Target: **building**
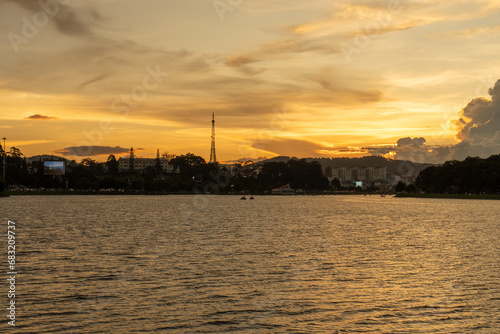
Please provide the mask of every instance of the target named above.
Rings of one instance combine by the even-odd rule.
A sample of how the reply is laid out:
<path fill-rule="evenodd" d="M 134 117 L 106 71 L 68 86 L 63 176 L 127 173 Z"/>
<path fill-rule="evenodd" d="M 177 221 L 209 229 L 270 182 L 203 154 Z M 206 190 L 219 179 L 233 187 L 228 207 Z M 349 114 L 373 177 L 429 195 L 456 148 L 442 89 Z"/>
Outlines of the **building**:
<path fill-rule="evenodd" d="M 342 167 L 338 168 L 332 168 L 332 179 L 335 178 L 339 179 L 340 182 L 350 182 L 363 181 L 367 182 L 382 181 L 387 181 L 387 167 Z"/>
<path fill-rule="evenodd" d="M 146 158 L 134 157 L 133 162 L 133 172 L 141 172 L 150 166 L 156 167 L 157 158 Z M 130 161 L 132 160 L 128 157 L 118 158 L 118 167 L 120 173 L 126 172 L 130 172 L 131 168 Z M 159 160 L 163 171 L 167 173 L 174 173 L 174 168 L 169 164 L 169 160 L 165 158 L 160 158 Z"/>
<path fill-rule="evenodd" d="M 295 194 L 295 190 L 291 188 L 289 184 L 286 185 L 278 188 L 276 188 L 272 189 L 272 194 L 281 195 L 291 195 Z"/>

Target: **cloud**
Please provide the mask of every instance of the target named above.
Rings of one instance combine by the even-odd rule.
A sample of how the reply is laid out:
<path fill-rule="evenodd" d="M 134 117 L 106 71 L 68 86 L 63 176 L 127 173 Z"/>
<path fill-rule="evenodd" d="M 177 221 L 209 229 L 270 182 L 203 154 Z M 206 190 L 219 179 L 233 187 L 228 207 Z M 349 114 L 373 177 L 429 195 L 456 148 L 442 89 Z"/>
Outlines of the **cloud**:
<path fill-rule="evenodd" d="M 88 80 L 79 85 L 79 88 L 82 88 L 86 86 L 100 81 L 106 78 L 109 75 L 103 74 L 101 74 L 94 78 Z"/>
<path fill-rule="evenodd" d="M 467 106 L 460 111 L 460 118 L 455 123 L 459 128 L 456 138 L 462 142 L 456 146 L 455 155 L 461 157 L 465 154 L 473 152 L 478 153 L 478 157 L 500 153 L 500 80 L 498 80 L 494 86 L 487 91 L 492 98 L 476 98 L 470 101 Z"/>
<path fill-rule="evenodd" d="M 457 154 L 459 147 L 470 147 L 465 143 L 460 143 L 456 145 L 425 145 L 426 140 L 421 137 L 412 139 L 408 137 L 397 140 L 397 145 L 389 145 L 369 147 L 364 147 L 365 150 L 372 155 L 377 156 L 383 156 L 390 159 L 403 160 L 407 160 L 420 163 L 430 163 L 439 164 L 449 160 L 456 159 Z"/>
<path fill-rule="evenodd" d="M 58 1 L 46 2 L 42 2 L 30 0 L 7 0 L 33 13 L 44 12 L 54 13 L 51 18 L 51 22 L 53 22 L 59 32 L 72 36 L 89 36 L 93 35 L 91 27 L 100 19 L 100 15 L 96 10 L 89 8 L 78 8 L 78 10 L 66 5 L 62 4 Z M 41 3 L 46 3 L 47 5 L 44 10 L 40 4 Z"/>
<path fill-rule="evenodd" d="M 25 119 L 36 120 L 47 120 L 58 119 L 58 118 L 51 116 L 43 115 L 39 114 L 35 114 L 27 117 L 25 117 Z"/>
<path fill-rule="evenodd" d="M 113 29 L 102 29 L 107 23 L 103 22 L 103 17 L 96 10 L 81 2 L 71 6 L 58 4 L 58 1 L 47 1 L 51 4 L 56 2 L 57 13 L 47 21 L 57 28 L 57 32 L 46 32 L 39 39 L 46 38 L 45 47 L 33 49 L 29 52 L 13 53 L 5 53 L 9 66 L 0 69 L 0 75 L 3 79 L 0 85 L 0 90 L 10 90 L 40 94 L 70 94 L 87 95 L 93 97 L 129 93 L 132 88 L 141 83 L 148 66 L 154 68 L 157 64 L 161 65 L 162 70 L 173 69 L 178 73 L 201 74 L 210 70 L 214 56 L 200 55 L 185 50 L 175 51 L 166 50 L 153 46 L 147 46 L 136 41 L 121 37 L 112 37 Z M 44 11 L 38 1 L 32 0 L 5 0 L 35 14 Z M 32 47 L 31 43 L 19 46 L 27 51 Z M 0 0 L 0 7 L 4 3 Z M 111 104 L 112 100 L 106 103 Z"/>
<path fill-rule="evenodd" d="M 262 137 L 254 140 L 249 143 L 250 148 L 247 153 L 253 154 L 257 154 L 260 152 L 270 153 L 276 156 L 286 156 L 309 157 L 327 156 L 328 154 L 322 153 L 327 150 L 332 148 L 323 144 L 304 139 L 300 139 L 277 137 L 272 136 L 268 138 Z"/>
<path fill-rule="evenodd" d="M 265 43 L 256 49 L 240 54 L 202 54 L 187 50 L 169 50 L 147 46 L 121 37 L 111 38 L 110 31 L 102 31 L 103 24 L 91 25 L 92 21 L 100 24 L 104 16 L 91 9 L 77 11 L 81 6 L 79 2 L 74 5 L 60 7 L 75 17 L 76 26 L 51 36 L 55 46 L 38 49 L 34 52 L 24 52 L 17 56 L 13 54 L 10 66 L 0 69 L 0 75 L 5 80 L 0 89 L 47 95 L 68 96 L 72 95 L 79 99 L 78 104 L 71 104 L 72 112 L 84 110 L 90 114 L 116 115 L 110 106 L 115 99 L 130 94 L 132 89 L 142 83 L 148 67 L 160 66 L 161 70 L 171 75 L 132 110 L 132 118 L 163 120 L 185 126 L 204 124 L 205 116 L 215 112 L 227 121 L 226 126 L 234 128 L 268 126 L 269 120 L 264 116 L 271 115 L 274 107 L 289 104 L 314 108 L 332 108 L 379 102 L 384 96 L 383 92 L 369 85 L 358 85 L 352 77 L 345 81 L 342 74 L 334 71 L 331 75 L 316 67 L 315 62 L 308 62 L 306 68 L 290 71 L 285 61 L 303 57 L 314 57 L 313 53 L 323 55 L 339 52 L 340 39 L 336 40 L 330 36 L 295 36 L 286 30 L 275 42 Z M 35 12 L 41 10 L 36 1 L 21 1 L 18 5 Z M 78 36 L 82 38 L 71 38 L 71 43 L 64 43 L 68 36 Z M 280 60 L 272 65 L 265 61 Z M 61 20 L 60 27 L 65 26 Z"/>
<path fill-rule="evenodd" d="M 359 66 L 348 67 L 339 53 L 339 43 L 352 41 L 358 35 L 374 35 L 408 28 L 416 24 L 425 24 L 424 15 L 451 1 L 421 2 L 421 8 L 414 9 L 419 2 L 404 2 L 403 15 L 395 15 L 384 20 L 380 28 L 368 29 L 379 17 L 386 18 L 388 0 L 346 0 L 341 2 L 326 2 L 307 15 L 290 15 L 290 20 L 273 21 L 271 30 L 267 21 L 256 21 L 265 34 L 252 37 L 254 26 L 245 25 L 245 31 L 240 31 L 234 26 L 234 35 L 246 44 L 229 45 L 223 48 L 198 46 L 186 35 L 186 43 L 170 43 L 168 29 L 159 30 L 150 34 L 163 38 L 145 39 L 133 29 L 139 20 L 135 15 L 125 16 L 128 8 L 115 12 L 105 12 L 110 8 L 97 5 L 102 15 L 93 9 L 86 9 L 85 2 L 68 2 L 37 38 L 18 55 L 10 54 L 12 58 L 0 71 L 0 89 L 40 94 L 44 97 L 58 99 L 45 109 L 37 108 L 37 112 L 48 114 L 56 108 L 64 108 L 63 114 L 106 117 L 114 114 L 110 106 L 113 100 L 124 95 L 130 95 L 133 88 L 141 84 L 147 67 L 160 64 L 161 70 L 172 74 L 132 110 L 128 122 L 158 120 L 158 126 L 168 124 L 170 134 L 180 127 L 188 129 L 209 124 L 206 120 L 215 110 L 220 127 L 233 130 L 238 133 L 234 139 L 256 129 L 269 128 L 273 107 L 284 105 L 291 106 L 290 118 L 292 123 L 288 133 L 317 126 L 326 132 L 330 121 L 348 117 L 364 122 L 360 129 L 371 123 L 389 127 L 386 116 L 379 113 L 385 103 L 375 104 L 383 100 L 391 102 L 393 97 L 411 105 L 408 96 L 397 95 L 401 90 L 392 83 L 386 70 L 414 80 L 411 73 L 398 70 L 399 54 L 397 48 L 405 46 L 403 41 L 389 44 L 398 34 L 382 36 L 373 39 L 373 48 L 365 53 L 370 62 L 360 61 Z M 40 10 L 37 0 L 9 0 L 9 5 L 22 7 L 34 13 Z M 276 1 L 247 4 L 267 11 L 271 2 L 282 16 L 289 1 Z M 389 49 L 382 59 L 394 59 L 394 66 L 379 66 L 382 58 L 378 49 Z M 373 117 L 361 117 L 364 112 L 356 113 L 355 106 L 370 108 L 373 103 Z M 177 47 L 195 48 L 196 52 L 166 50 L 173 45 Z M 309 156 L 323 149 L 320 145 L 303 151 Z M 411 152 L 411 147 L 397 147 L 401 155 Z M 247 14 L 245 4 L 238 9 L 242 17 Z M 412 59 L 422 58 L 417 51 L 426 49 L 419 46 Z M 435 21 L 443 17 L 436 14 L 428 16 Z M 426 70 L 423 66 L 406 67 L 410 72 L 415 68 Z M 108 24 L 114 27 L 104 32 L 103 27 Z M 327 67 L 332 67 L 332 72 L 323 71 Z M 199 25 L 204 27 L 204 20 L 200 19 Z M 412 89 L 410 94 L 417 94 L 418 90 Z M 123 27 L 129 27 L 131 31 L 123 31 Z M 472 148 L 464 144 L 463 150 Z M 441 96 L 438 88 L 435 96 Z M 411 40 L 412 36 L 401 35 Z M 149 47 L 140 43 L 151 43 Z M 299 124 L 301 118 L 307 122 Z"/>
<path fill-rule="evenodd" d="M 446 3 L 423 6 L 413 2 L 404 3 L 397 1 L 375 1 L 344 1 L 334 4 L 329 13 L 316 20 L 296 24 L 281 28 L 277 30 L 278 36 L 275 40 L 260 45 L 253 50 L 228 56 L 225 62 L 231 67 L 240 67 L 268 61 L 296 58 L 302 55 L 308 56 L 312 54 L 320 55 L 331 55 L 344 52 L 342 44 L 347 43 L 358 43 L 359 37 L 363 38 L 411 29 L 450 18 L 443 14 L 433 13 L 429 8 L 445 12 Z"/>
<path fill-rule="evenodd" d="M 462 160 L 469 156 L 477 156 L 485 158 L 496 154 L 500 154 L 500 80 L 498 80 L 494 86 L 487 91 L 491 97 L 487 98 L 481 97 L 472 99 L 459 113 L 459 119 L 454 121 L 458 129 L 456 137 L 460 142 L 454 145 L 426 145 L 426 139 L 421 137 L 417 138 L 404 137 L 398 140 L 396 145 L 388 145 L 380 147 L 366 147 L 365 149 L 373 155 L 381 155 L 397 159 L 409 160 L 420 162 L 441 163 L 447 160 Z"/>
<path fill-rule="evenodd" d="M 270 43 L 263 44 L 255 50 L 244 53 L 228 56 L 226 60 L 227 65 L 231 67 L 236 67 L 256 63 L 278 59 L 282 60 L 295 58 L 301 54 L 312 52 L 329 55 L 339 53 L 341 50 L 340 46 L 341 38 L 333 36 L 313 37 L 289 34 L 288 36 L 284 36 L 277 40 Z"/>
<path fill-rule="evenodd" d="M 411 146 L 414 147 L 421 147 L 425 144 L 426 140 L 424 137 L 416 138 L 411 139 L 410 137 L 405 137 L 407 138 L 402 138 L 397 141 L 397 147 Z"/>
<path fill-rule="evenodd" d="M 452 37 L 469 39 L 473 38 L 477 36 L 497 36 L 500 32 L 500 25 L 494 25 L 496 26 L 484 27 L 477 27 L 459 30 L 460 31 L 450 31 L 442 32 L 430 35 L 431 37 L 435 37 L 445 39 Z"/>
<path fill-rule="evenodd" d="M 108 146 L 77 146 L 75 147 L 68 147 L 58 150 L 54 151 L 54 153 L 61 154 L 65 156 L 96 156 L 101 155 L 120 154 L 124 154 L 129 152 L 129 148 L 123 148 L 119 146 L 112 147 Z M 135 149 L 135 151 L 144 150 L 140 148 L 139 149 Z"/>
<path fill-rule="evenodd" d="M 457 139 L 464 141 L 469 141 L 476 144 L 484 144 L 490 142 L 498 133 L 500 136 L 500 80 L 498 80 L 493 88 L 490 88 L 488 92 L 491 98 L 474 98 L 466 107 L 461 110 L 459 119 L 455 124 L 461 128 L 457 135 Z"/>

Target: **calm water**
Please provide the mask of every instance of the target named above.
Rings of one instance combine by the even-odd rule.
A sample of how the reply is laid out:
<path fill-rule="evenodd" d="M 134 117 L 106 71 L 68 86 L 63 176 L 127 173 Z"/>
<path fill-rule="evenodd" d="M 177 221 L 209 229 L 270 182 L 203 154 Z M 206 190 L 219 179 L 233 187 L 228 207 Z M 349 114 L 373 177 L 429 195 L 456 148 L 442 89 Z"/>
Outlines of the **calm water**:
<path fill-rule="evenodd" d="M 6 219 L 16 220 L 18 262 L 17 313 L 17 333 L 360 333 L 500 333 L 500 205 L 498 201 L 384 198 L 373 196 L 258 197 L 253 201 L 242 201 L 236 196 L 31 196 L 0 199 L 2 251 L 0 268 L 6 268 Z M 8 327 L 3 313 L 2 329 Z M 7 270 L 0 269 L 4 278 Z"/>

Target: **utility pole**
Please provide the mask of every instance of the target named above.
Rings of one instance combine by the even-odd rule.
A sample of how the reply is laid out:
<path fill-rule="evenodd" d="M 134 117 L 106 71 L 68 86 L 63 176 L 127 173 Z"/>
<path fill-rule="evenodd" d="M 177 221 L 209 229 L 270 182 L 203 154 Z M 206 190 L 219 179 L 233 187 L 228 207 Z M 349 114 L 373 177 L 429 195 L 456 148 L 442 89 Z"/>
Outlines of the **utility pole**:
<path fill-rule="evenodd" d="M 6 180 L 6 151 L 5 142 L 6 138 L 4 138 L 6 137 L 2 138 L 4 142 L 3 148 L 4 152 L 3 167 L 3 179 Z"/>

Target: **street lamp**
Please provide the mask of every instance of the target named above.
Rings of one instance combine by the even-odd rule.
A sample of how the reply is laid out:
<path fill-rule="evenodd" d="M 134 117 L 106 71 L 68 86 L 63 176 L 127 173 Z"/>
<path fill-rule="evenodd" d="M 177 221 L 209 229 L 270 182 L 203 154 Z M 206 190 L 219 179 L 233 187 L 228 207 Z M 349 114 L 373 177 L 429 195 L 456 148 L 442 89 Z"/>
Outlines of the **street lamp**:
<path fill-rule="evenodd" d="M 4 142 L 3 148 L 4 150 L 3 169 L 3 178 L 5 181 L 6 177 L 6 151 L 5 142 L 6 138 L 4 138 L 6 137 L 2 138 Z"/>

